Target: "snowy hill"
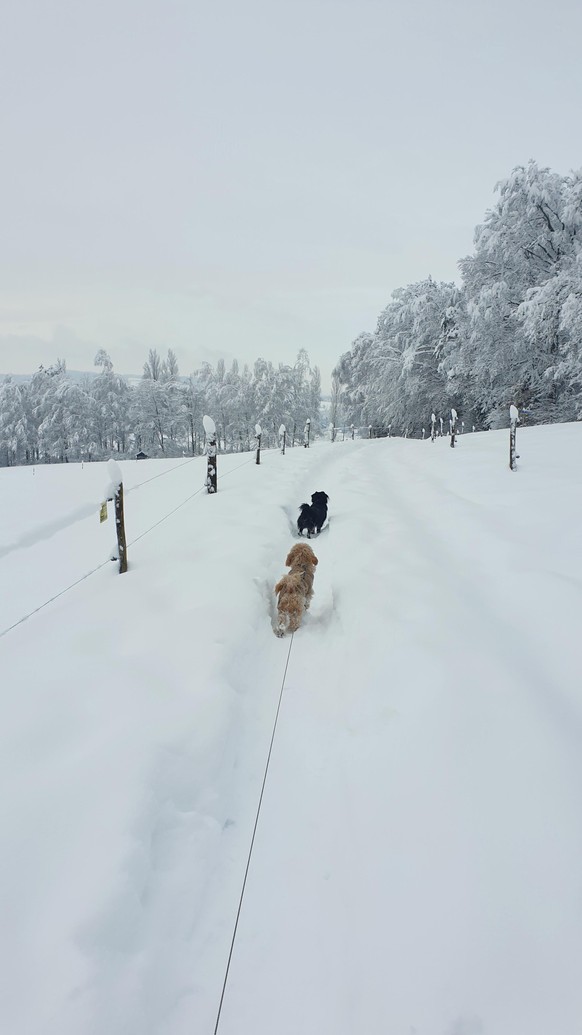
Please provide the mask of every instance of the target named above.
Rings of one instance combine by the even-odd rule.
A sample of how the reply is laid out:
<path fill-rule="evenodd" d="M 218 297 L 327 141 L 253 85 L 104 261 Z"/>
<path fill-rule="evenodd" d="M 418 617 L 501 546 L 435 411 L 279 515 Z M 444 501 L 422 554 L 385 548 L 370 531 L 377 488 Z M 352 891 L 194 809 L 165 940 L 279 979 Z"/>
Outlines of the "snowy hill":
<path fill-rule="evenodd" d="M 582 425 L 563 425 L 518 431 L 519 470 L 507 470 L 508 432 L 466 435 L 452 451 L 447 441 L 371 440 L 264 453 L 259 467 L 250 454 L 219 456 L 219 493 L 206 496 L 204 459 L 124 463 L 129 572 L 121 577 L 108 559 L 114 533 L 112 517 L 100 526 L 97 511 L 108 479 L 104 464 L 0 470 L 0 665 L 3 693 L 0 756 L 3 785 L 0 864 L 3 958 L 0 1029 L 8 1035 L 428 1035 L 572 1035 L 580 1031 L 582 940 L 582 686 L 579 643 L 582 613 Z M 331 524 L 313 544 L 319 558 L 312 607 L 294 640 L 276 638 L 271 630 L 272 586 L 283 571 L 295 509 L 317 489 L 329 493 Z M 243 884 L 244 894 L 225 983 Z"/>

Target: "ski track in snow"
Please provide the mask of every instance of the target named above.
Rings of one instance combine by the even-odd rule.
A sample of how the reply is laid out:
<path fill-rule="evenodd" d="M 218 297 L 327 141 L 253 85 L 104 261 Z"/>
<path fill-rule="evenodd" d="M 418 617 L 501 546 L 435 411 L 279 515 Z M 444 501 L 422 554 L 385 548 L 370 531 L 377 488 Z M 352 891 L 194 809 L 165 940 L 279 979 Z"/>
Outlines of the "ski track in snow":
<path fill-rule="evenodd" d="M 438 1005 L 431 1002 L 429 967 L 425 974 L 408 940 L 411 927 L 422 944 L 423 929 L 415 915 L 397 912 L 399 942 L 393 944 L 367 914 L 363 924 L 358 909 L 358 886 L 371 871 L 379 888 L 391 868 L 361 866 L 370 823 L 357 818 L 366 786 L 357 770 L 364 761 L 344 747 L 345 731 L 356 737 L 371 724 L 380 732 L 399 720 L 400 708 L 445 708 L 433 731 L 444 739 L 431 748 L 439 765 L 445 765 L 448 751 L 459 757 L 455 781 L 471 780 L 470 792 L 439 778 L 449 809 L 451 852 L 444 851 L 435 830 L 435 875 L 411 858 L 425 910 L 455 956 L 439 896 L 454 913 L 460 884 L 477 927 L 490 921 L 501 939 L 506 909 L 522 924 L 520 886 L 543 881 L 545 865 L 563 880 L 568 853 L 580 842 L 577 796 L 571 789 L 579 783 L 580 714 L 547 669 L 546 656 L 512 618 L 515 602 L 496 599 L 506 575 L 497 541 L 490 542 L 482 521 L 468 528 L 469 541 L 482 552 L 482 570 L 477 580 L 465 563 L 466 544 L 459 524 L 466 519 L 466 501 L 459 496 L 447 521 L 459 528 L 460 551 L 435 512 L 443 491 L 432 494 L 404 464 L 373 444 L 365 455 L 342 456 L 322 487 L 331 495 L 332 536 L 313 544 L 321 559 L 317 574 L 331 568 L 337 611 L 334 617 L 345 635 L 357 628 L 370 580 L 386 588 L 382 653 L 394 654 L 396 686 L 386 685 L 386 702 L 365 705 L 344 683 L 371 676 L 379 662 L 377 646 L 361 637 L 361 662 L 354 654 L 351 640 L 334 660 L 326 650 L 325 640 L 313 651 L 311 664 L 302 664 L 305 640 L 297 633 L 289 669 L 287 699 L 282 716 L 281 776 L 272 775 L 270 793 L 274 809 L 265 816 L 257 853 L 255 882 L 251 880 L 221 1026 L 224 1035 L 241 1031 L 265 1032 L 377 1031 L 428 1032 L 514 1032 L 519 1029 L 521 1000 L 534 974 L 524 963 L 520 991 L 508 1008 L 515 1020 L 489 1028 L 479 1016 L 479 981 L 472 978 L 477 1009 L 438 1016 Z M 336 867 L 342 891 L 327 914 L 322 882 L 312 903 L 313 888 L 299 885 L 294 907 L 320 919 L 310 934 L 321 942 L 318 953 L 306 952 L 292 981 L 285 972 L 281 947 L 283 934 L 311 946 L 308 923 L 291 919 L 271 888 L 290 878 L 289 865 L 305 822 L 323 826 L 322 881 L 328 883 Z M 333 699 L 326 704 L 342 729 L 335 740 L 327 729 L 306 754 L 303 799 L 290 805 L 287 783 L 297 775 L 297 744 L 304 744 L 305 714 L 284 730 L 294 692 L 323 704 L 322 682 L 333 686 Z M 493 870 L 507 866 L 510 898 L 480 860 L 481 838 L 464 838 L 468 800 L 484 803 L 483 842 L 492 839 Z M 543 773 L 552 767 L 560 773 L 564 795 L 563 814 L 572 825 L 573 838 L 560 822 L 555 853 L 543 851 L 545 838 L 555 819 L 545 791 Z M 499 758 L 472 744 L 483 768 L 469 766 L 463 755 L 479 733 L 473 727 L 474 691 L 490 696 L 483 701 L 483 728 L 507 727 L 505 736 L 495 735 Z M 391 989 L 387 1005 L 377 1000 L 382 981 L 377 954 L 386 970 L 400 971 L 400 987 L 410 985 L 409 999 Z M 349 496 L 373 501 L 376 494 L 387 499 L 386 513 L 358 508 L 358 528 L 350 520 Z M 417 965 L 427 982 L 426 1003 L 419 1003 L 409 972 Z M 308 837 L 310 856 L 301 875 L 309 886 L 317 869 L 317 845 Z M 545 961 L 558 985 L 574 978 L 569 965 L 561 976 L 548 947 Z M 357 551 L 359 582 L 350 563 L 349 580 L 342 582 L 342 556 Z M 319 995 L 296 996 L 293 989 L 309 987 L 310 973 L 318 975 Z M 262 922 L 271 909 L 277 919 L 263 936 L 264 947 L 256 948 Z M 283 833 L 287 804 L 299 823 L 287 839 Z M 480 875 L 486 892 L 473 890 L 464 866 Z M 464 947 L 472 939 L 464 921 L 453 923 Z M 450 666 L 445 669 L 432 644 L 434 627 L 440 653 L 449 654 Z M 457 651 L 479 674 L 459 673 Z M 552 1021 L 539 1005 L 539 1032 L 543 1035 Z M 350 958 L 348 964 L 334 961 L 334 948 L 339 943 Z M 425 683 L 417 705 L 403 702 L 403 693 L 414 693 Z M 475 968 L 487 968 L 477 934 Z M 427 736 L 426 716 L 416 715 L 421 741 Z M 551 764 L 535 754 L 549 740 Z M 387 894 L 386 928 L 393 925 L 391 894 Z M 520 839 L 545 860 L 530 861 Z M 501 767 L 503 778 L 482 776 L 495 764 Z M 330 757 L 326 785 L 320 779 L 326 772 L 326 740 Z M 499 802 L 499 815 L 491 814 L 490 798 Z M 533 602 L 543 617 L 544 596 Z M 272 846 L 282 836 L 286 853 Z M 397 962 L 399 952 L 408 960 L 408 969 Z M 520 813 L 527 814 L 522 832 L 518 830 Z M 499 953 L 509 965 L 512 951 Z M 378 943 L 369 947 L 370 928 Z M 414 804 L 423 812 L 422 793 Z M 463 694 L 470 698 L 471 709 L 464 707 Z M 381 793 L 375 808 L 386 807 Z M 464 992 L 472 986 L 467 973 Z M 535 920 L 531 936 L 539 937 Z"/>
<path fill-rule="evenodd" d="M 481 440 L 476 436 L 450 457 L 445 443 L 347 442 L 326 449 L 298 450 L 287 470 L 274 453 L 233 478 L 231 492 L 196 502 L 180 520 L 193 545 L 184 560 L 195 581 L 204 555 L 203 508 L 209 501 L 219 527 L 244 529 L 231 546 L 225 539 L 220 564 L 239 580 L 228 600 L 228 583 L 206 584 L 204 605 L 158 570 L 141 626 L 119 642 L 106 628 L 102 648 L 122 665 L 143 667 L 143 687 L 164 686 L 165 702 L 145 693 L 130 723 L 160 721 L 160 742 L 149 758 L 129 755 L 118 788 L 133 787 L 141 805 L 119 843 L 119 858 L 74 939 L 85 963 L 68 995 L 65 962 L 48 989 L 37 983 L 38 1016 L 65 1035 L 206 1035 L 214 1026 L 286 658 L 291 651 L 272 757 L 219 1029 L 220 1035 L 412 1035 L 548 1035 L 552 1031 L 573 1035 L 582 1004 L 579 988 L 581 885 L 573 862 L 582 852 L 579 667 L 571 662 L 581 614 L 579 581 L 550 556 L 548 583 L 515 528 L 468 483 L 451 485 L 452 471 Z M 330 527 L 310 543 L 319 559 L 311 606 L 293 642 L 273 636 L 274 583 L 283 571 L 299 505 L 318 489 L 329 493 Z M 196 629 L 208 653 L 192 664 L 169 646 L 187 642 Z M 161 613 L 169 648 L 164 658 L 142 646 L 158 639 Z M 191 490 L 189 475 L 174 475 L 172 501 Z M 270 480 L 255 513 L 250 478 Z M 134 564 L 156 567 L 154 536 Z M 46 623 L 48 640 L 59 625 L 60 606 Z M 247 618 L 230 634 L 239 599 Z M 187 682 L 202 688 L 192 711 Z M 519 501 L 519 481 L 499 488 Z M 92 633 L 79 630 L 75 637 L 89 648 Z M 431 468 L 423 448 L 441 450 Z M 40 1028 L 24 1027 L 17 1035 L 41 1035 Z M 119 739 L 133 735 L 120 719 Z M 46 874 L 59 872 L 49 853 Z M 148 587 L 143 583 L 140 604 L 147 606 Z M 178 737 L 167 710 L 182 726 Z"/>

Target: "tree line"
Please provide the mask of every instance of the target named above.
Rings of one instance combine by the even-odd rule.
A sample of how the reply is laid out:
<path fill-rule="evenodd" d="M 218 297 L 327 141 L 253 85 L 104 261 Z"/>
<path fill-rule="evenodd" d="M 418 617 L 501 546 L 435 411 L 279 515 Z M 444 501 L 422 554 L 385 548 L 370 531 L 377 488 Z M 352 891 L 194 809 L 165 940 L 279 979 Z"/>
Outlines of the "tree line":
<path fill-rule="evenodd" d="M 460 260 L 461 284 L 437 282 L 431 278 L 397 289 L 379 317 L 375 333 L 361 333 L 333 370 L 331 422 L 388 427 L 403 433 L 420 435 L 434 412 L 447 418 L 453 406 L 468 424 L 482 429 L 507 426 L 509 404 L 517 405 L 533 424 L 581 419 L 582 411 L 582 170 L 563 177 L 533 162 L 519 167 L 496 186 L 497 202 L 474 232 L 474 253 Z"/>
<path fill-rule="evenodd" d="M 68 374 L 64 360 L 46 368 L 41 366 L 28 381 L 17 382 L 8 376 L 0 386 L 0 466 L 31 463 L 99 460 L 114 453 L 124 458 L 142 451 L 151 456 L 197 455 L 204 450 L 203 415 L 208 412 L 215 419 L 220 449 L 225 452 L 249 450 L 253 447 L 255 423 L 260 422 L 263 429 L 263 446 L 276 442 L 281 422 L 287 425 L 288 440 L 302 432 L 308 416 L 316 434 L 320 427 L 321 381 L 318 367 L 311 367 L 306 350 L 300 350 L 293 366 L 273 364 L 259 357 L 252 368 L 245 364 L 241 370 L 236 359 L 228 370 L 221 359 L 215 368 L 206 363 L 187 378 L 181 378 L 177 360 L 172 348 L 163 359 L 155 348 L 150 351 L 140 380 L 134 384 L 116 373 L 108 353 L 101 348 L 95 358 L 98 375 L 74 381 Z"/>

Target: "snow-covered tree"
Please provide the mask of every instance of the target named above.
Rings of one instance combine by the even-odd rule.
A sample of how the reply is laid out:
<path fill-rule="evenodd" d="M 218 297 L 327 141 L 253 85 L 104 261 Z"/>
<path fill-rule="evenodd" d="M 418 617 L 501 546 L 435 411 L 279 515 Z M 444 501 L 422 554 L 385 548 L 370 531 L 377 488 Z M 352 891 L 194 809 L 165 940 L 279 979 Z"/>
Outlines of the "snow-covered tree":
<path fill-rule="evenodd" d="M 130 390 L 126 380 L 115 374 L 112 361 L 105 350 L 100 349 L 95 358 L 95 366 L 101 367 L 101 372 L 91 386 L 92 411 L 95 445 L 97 452 L 103 455 L 114 450 L 121 453 L 126 453 L 130 428 L 129 414 L 130 404 Z"/>
<path fill-rule="evenodd" d="M 555 406 L 557 388 L 552 372 L 560 349 L 557 312 L 559 308 L 560 287 L 541 289 L 575 262 L 580 248 L 580 174 L 566 179 L 532 163 L 516 167 L 508 178 L 497 185 L 499 199 L 475 233 L 475 253 L 460 261 L 467 301 L 468 331 L 463 365 L 472 367 L 477 402 L 489 415 L 489 421 L 494 424 L 506 422 L 507 405 L 513 400 L 534 410 L 538 419 L 546 419 Z M 536 306 L 546 316 L 540 320 L 533 315 Z"/>
<path fill-rule="evenodd" d="M 0 465 L 9 466 L 22 462 L 26 458 L 27 440 L 27 435 L 25 409 L 22 388 L 8 376 L 0 386 Z"/>
<path fill-rule="evenodd" d="M 341 359 L 334 372 L 339 384 L 338 390 L 342 403 L 342 409 L 348 422 L 363 425 L 370 424 L 384 430 L 389 424 L 409 432 L 416 426 L 421 427 L 427 413 L 445 408 L 447 398 L 446 376 L 440 365 L 446 336 L 446 316 L 455 297 L 455 285 L 439 284 L 429 277 L 424 281 L 396 290 L 389 304 L 380 315 L 375 335 L 362 334 L 354 343 L 351 353 Z"/>
<path fill-rule="evenodd" d="M 200 419 L 205 412 L 215 413 L 223 450 L 251 449 L 256 421 L 264 426 L 262 445 L 277 444 L 281 421 L 301 426 L 310 414 L 314 431 L 317 427 L 320 398 L 320 376 L 317 367 L 312 369 L 306 352 L 300 352 L 296 366 L 279 365 L 278 369 L 265 359 L 257 359 L 252 372 L 246 364 L 241 374 L 236 359 L 228 371 L 222 359 L 215 369 L 205 363 L 185 381 L 181 379 L 176 355 L 170 348 L 164 360 L 155 349 L 150 350 L 141 381 L 135 388 L 114 372 L 113 361 L 105 349 L 99 349 L 94 359 L 100 374 L 79 384 L 68 377 L 64 360 L 48 368 L 41 367 L 29 381 L 18 385 L 8 380 L 0 388 L 0 463 L 98 458 L 115 451 L 122 455 L 135 448 L 162 455 L 176 455 L 187 449 L 194 454 L 201 450 Z"/>
<path fill-rule="evenodd" d="M 442 413 L 452 404 L 465 419 L 478 426 L 506 426 L 509 403 L 528 408 L 532 420 L 572 419 L 582 414 L 580 346 L 582 323 L 581 263 L 582 215 L 582 172 L 562 177 L 533 163 L 515 168 L 507 179 L 497 184 L 498 201 L 475 232 L 475 252 L 460 261 L 463 285 L 437 284 L 431 279 L 397 290 L 379 319 L 375 334 L 361 334 L 335 368 L 344 418 L 357 424 L 382 424 L 388 419 L 406 429 L 421 427 L 431 412 Z"/>
<path fill-rule="evenodd" d="M 143 375 L 137 390 L 137 395 L 134 399 L 133 416 L 136 432 L 136 441 L 139 447 L 164 454 L 175 453 L 179 446 L 180 432 L 186 433 L 186 423 L 183 419 L 184 413 L 177 360 L 172 350 L 168 350 L 167 360 L 162 360 L 156 349 L 150 349 L 148 359 L 144 365 Z"/>
<path fill-rule="evenodd" d="M 65 361 L 58 360 L 56 365 L 48 369 L 44 381 L 44 391 L 39 401 L 39 414 L 41 418 L 38 431 L 41 451 L 47 458 L 63 462 L 80 459 L 86 442 L 90 439 L 90 408 L 88 396 L 79 385 L 71 381 L 67 376 Z"/>

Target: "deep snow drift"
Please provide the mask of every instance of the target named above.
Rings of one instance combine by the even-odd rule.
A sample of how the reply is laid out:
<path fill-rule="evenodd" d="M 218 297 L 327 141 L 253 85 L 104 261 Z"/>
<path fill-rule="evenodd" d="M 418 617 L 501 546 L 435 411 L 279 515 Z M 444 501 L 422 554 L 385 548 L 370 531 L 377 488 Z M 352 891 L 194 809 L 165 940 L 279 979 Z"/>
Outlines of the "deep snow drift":
<path fill-rule="evenodd" d="M 205 460 L 124 463 L 129 570 L 123 577 L 107 559 L 114 536 L 112 516 L 100 526 L 97 510 L 108 478 L 105 464 L 0 470 L 0 634 L 3 711 L 0 764 L 3 785 L 0 866 L 3 953 L 0 1029 L 14 1035 L 201 1035 L 214 1031 L 282 683 L 283 694 L 218 1029 L 232 1035 L 576 1035 L 582 1015 L 582 685 L 579 641 L 582 615 L 581 425 L 518 430 L 519 470 L 508 472 L 508 432 L 461 436 L 454 451 L 446 441 L 355 441 L 261 454 L 218 457 L 219 491 L 213 498 L 204 492 Z M 319 558 L 312 609 L 293 641 L 273 636 L 271 587 L 282 573 L 296 508 L 317 489 L 329 493 L 331 524 L 313 544 Z"/>

